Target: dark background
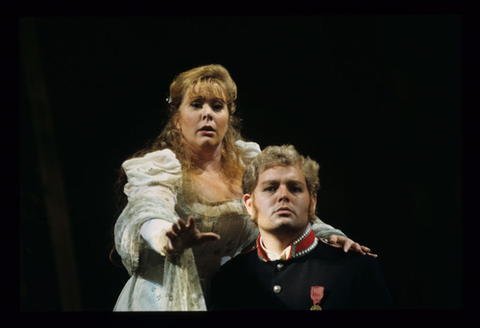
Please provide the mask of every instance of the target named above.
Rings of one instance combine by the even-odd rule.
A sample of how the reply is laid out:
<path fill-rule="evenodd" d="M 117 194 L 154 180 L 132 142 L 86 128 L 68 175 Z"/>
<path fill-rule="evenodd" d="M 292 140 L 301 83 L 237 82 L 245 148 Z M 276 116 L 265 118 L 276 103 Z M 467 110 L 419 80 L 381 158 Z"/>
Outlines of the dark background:
<path fill-rule="evenodd" d="M 239 89 L 238 114 L 243 120 L 243 136 L 264 146 L 289 143 L 319 162 L 321 185 L 318 204 L 320 218 L 376 252 L 398 309 L 459 309 L 463 307 L 461 156 L 461 117 L 462 95 L 461 73 L 462 21 L 460 15 L 326 15 L 322 16 L 187 16 L 148 18 L 39 18 L 19 21 L 35 29 L 55 138 L 53 145 L 57 151 L 64 187 L 80 296 L 80 309 L 87 311 L 111 311 L 128 275 L 125 269 L 110 262 L 109 257 L 116 214 L 114 188 L 118 168 L 125 159 L 159 135 L 165 121 L 165 100 L 170 82 L 176 74 L 199 65 L 219 63 L 229 70 Z M 21 139 L 20 192 L 20 265 L 21 271 L 20 306 L 23 311 L 63 311 L 62 304 L 49 231 L 48 213 L 45 206 L 45 187 L 41 183 L 39 160 L 25 66 L 21 64 L 20 77 Z"/>

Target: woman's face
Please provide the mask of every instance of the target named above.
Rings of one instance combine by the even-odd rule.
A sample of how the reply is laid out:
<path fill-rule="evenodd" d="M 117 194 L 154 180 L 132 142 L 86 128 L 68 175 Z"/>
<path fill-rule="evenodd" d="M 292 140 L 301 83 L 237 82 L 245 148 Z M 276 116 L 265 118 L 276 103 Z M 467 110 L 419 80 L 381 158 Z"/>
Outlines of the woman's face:
<path fill-rule="evenodd" d="M 221 149 L 222 142 L 228 128 L 229 113 L 225 98 L 217 96 L 210 92 L 198 92 L 199 86 L 197 85 L 192 92 L 187 92 L 184 96 L 179 108 L 179 117 L 177 123 L 177 127 L 181 130 L 184 140 L 191 149 L 195 152 L 217 150 Z"/>

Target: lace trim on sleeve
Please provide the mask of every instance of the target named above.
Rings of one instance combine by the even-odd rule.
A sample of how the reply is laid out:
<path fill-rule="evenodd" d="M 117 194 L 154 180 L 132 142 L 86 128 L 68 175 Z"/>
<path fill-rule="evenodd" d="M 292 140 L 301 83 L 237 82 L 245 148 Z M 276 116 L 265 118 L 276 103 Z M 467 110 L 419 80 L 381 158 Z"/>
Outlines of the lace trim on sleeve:
<path fill-rule="evenodd" d="M 161 219 L 170 222 L 176 222 L 176 215 L 164 201 L 155 197 L 139 196 L 129 202 L 119 217 L 115 225 L 114 231 L 115 237 L 115 246 L 127 271 L 132 275 L 138 267 L 139 253 L 142 242 L 140 232 L 142 224 L 151 219 Z"/>
<path fill-rule="evenodd" d="M 206 311 L 206 305 L 198 274 L 196 267 L 193 253 L 190 247 L 180 255 L 174 258 L 165 260 L 164 273 L 164 281 L 165 295 L 162 299 L 162 308 L 171 311 Z"/>

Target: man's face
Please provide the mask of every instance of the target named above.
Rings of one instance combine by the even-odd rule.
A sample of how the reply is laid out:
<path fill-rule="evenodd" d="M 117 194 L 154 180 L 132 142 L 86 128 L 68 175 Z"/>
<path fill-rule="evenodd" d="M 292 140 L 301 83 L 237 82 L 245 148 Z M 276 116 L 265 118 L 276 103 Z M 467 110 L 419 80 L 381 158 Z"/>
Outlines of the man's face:
<path fill-rule="evenodd" d="M 275 232 L 293 234 L 302 233 L 308 225 L 309 219 L 309 207 L 312 206 L 315 210 L 316 196 L 310 197 L 307 187 L 305 178 L 302 171 L 299 166 L 276 166 L 266 170 L 260 174 L 256 187 L 252 195 L 248 194 L 244 195 L 244 202 L 249 213 L 252 217 L 256 217 L 258 226 L 262 234 Z"/>

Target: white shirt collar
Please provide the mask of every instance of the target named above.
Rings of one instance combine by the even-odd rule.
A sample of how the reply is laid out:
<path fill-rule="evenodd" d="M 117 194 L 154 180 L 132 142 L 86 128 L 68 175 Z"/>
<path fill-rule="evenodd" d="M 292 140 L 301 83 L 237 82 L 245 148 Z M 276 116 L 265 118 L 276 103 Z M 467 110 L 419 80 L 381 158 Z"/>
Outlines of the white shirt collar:
<path fill-rule="evenodd" d="M 286 260 L 288 255 L 290 252 L 292 246 L 291 244 L 286 248 L 285 248 L 281 254 L 276 253 L 276 252 L 268 250 L 265 246 L 263 242 L 263 239 L 260 235 L 260 246 L 263 250 L 270 261 L 274 261 L 282 259 L 282 260 Z"/>

